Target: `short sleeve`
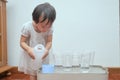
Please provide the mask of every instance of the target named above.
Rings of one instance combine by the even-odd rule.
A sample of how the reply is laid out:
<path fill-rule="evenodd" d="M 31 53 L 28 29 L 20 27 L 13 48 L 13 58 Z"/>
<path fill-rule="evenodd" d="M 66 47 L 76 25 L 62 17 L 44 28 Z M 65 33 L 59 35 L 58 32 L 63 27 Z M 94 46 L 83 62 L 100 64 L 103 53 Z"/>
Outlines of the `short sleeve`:
<path fill-rule="evenodd" d="M 29 35 L 29 27 L 28 26 L 24 24 L 22 27 L 23 27 L 21 31 L 21 35 L 26 36 L 24 37 L 29 37 L 30 33 Z"/>

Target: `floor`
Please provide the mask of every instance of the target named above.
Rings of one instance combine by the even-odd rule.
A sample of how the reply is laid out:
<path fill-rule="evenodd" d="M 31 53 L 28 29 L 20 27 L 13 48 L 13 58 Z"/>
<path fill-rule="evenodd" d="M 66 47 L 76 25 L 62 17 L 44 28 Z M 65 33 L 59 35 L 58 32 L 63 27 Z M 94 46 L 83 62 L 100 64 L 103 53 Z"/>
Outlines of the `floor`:
<path fill-rule="evenodd" d="M 1 78 L 0 79 L 1 80 L 30 80 L 28 75 L 20 74 L 13 74 L 9 76 L 5 76 Z"/>
<path fill-rule="evenodd" d="M 30 80 L 29 77 L 29 76 L 17 71 L 17 68 L 13 68 L 10 72 L 12 73 L 5 72 L 8 74 L 6 75 L 1 75 L 0 73 L 0 80 Z M 109 73 L 108 77 L 109 79 L 107 80 L 120 80 L 120 68 L 108 68 Z"/>
<path fill-rule="evenodd" d="M 12 69 L 2 74 L 0 74 L 0 80 L 30 80 L 30 79 L 29 75 L 23 74 L 22 72 L 18 72 L 18 68 L 17 67 L 13 67 Z"/>
<path fill-rule="evenodd" d="M 120 67 L 115 67 L 117 68 L 108 68 L 109 73 L 108 78 L 109 76 L 109 80 L 120 80 Z"/>
<path fill-rule="evenodd" d="M 110 78 L 109 76 L 109 80 L 120 80 L 120 74 L 112 74 Z"/>

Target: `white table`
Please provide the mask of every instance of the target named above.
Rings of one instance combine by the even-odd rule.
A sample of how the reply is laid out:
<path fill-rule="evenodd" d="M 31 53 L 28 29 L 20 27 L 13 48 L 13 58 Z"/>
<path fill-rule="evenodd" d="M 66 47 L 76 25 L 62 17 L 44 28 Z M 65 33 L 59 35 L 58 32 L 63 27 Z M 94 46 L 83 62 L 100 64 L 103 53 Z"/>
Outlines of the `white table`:
<path fill-rule="evenodd" d="M 93 65 L 95 66 L 91 66 L 88 72 L 81 72 L 83 71 L 79 68 L 81 67 L 73 67 L 69 70 L 71 71 L 66 71 L 62 68 L 64 67 L 55 67 L 55 69 L 53 73 L 42 73 L 41 70 L 38 71 L 37 76 L 37 80 L 108 80 L 108 73 L 107 69 L 102 67 L 103 66 L 99 66 Z"/>

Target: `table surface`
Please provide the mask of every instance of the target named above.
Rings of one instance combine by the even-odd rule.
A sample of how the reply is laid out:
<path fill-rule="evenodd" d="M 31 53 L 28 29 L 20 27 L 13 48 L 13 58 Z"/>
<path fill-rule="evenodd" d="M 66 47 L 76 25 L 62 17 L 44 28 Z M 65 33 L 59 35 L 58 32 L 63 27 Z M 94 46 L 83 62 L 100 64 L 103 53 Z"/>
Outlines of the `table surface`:
<path fill-rule="evenodd" d="M 61 66 L 55 66 L 54 68 L 54 72 L 51 73 L 54 74 L 62 73 L 66 74 L 64 73 L 69 74 L 67 73 L 71 74 L 69 73 L 75 74 L 76 72 L 76 74 L 80 73 L 84 74 L 82 73 L 89 74 L 108 74 L 108 72 L 107 68 L 103 68 L 102 66 L 96 65 L 91 65 L 89 69 L 90 70 L 83 69 L 78 66 L 69 68 L 64 68 Z M 45 74 L 47 73 L 42 73 L 42 70 L 39 70 L 38 73 L 41 74 Z M 49 74 L 48 72 L 47 74 Z"/>
<path fill-rule="evenodd" d="M 73 67 L 69 70 L 64 70 L 64 68 L 60 66 L 58 67 L 59 66 L 56 67 L 55 65 L 54 72 L 52 73 L 42 73 L 42 71 L 40 70 L 38 71 L 37 76 L 37 80 L 108 80 L 108 70 L 107 69 L 102 67 L 102 66 L 101 66 L 94 65 L 90 66 L 90 68 L 88 72 L 84 71 L 79 67 Z"/>

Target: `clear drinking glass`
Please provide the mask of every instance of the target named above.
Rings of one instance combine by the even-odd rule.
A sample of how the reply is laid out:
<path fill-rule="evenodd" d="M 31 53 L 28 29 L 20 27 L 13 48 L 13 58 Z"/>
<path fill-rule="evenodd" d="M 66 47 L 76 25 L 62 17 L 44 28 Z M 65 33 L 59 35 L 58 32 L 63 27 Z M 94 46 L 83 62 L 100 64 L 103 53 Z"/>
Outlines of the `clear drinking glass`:
<path fill-rule="evenodd" d="M 85 53 L 81 54 L 81 63 L 80 68 L 81 66 L 81 70 L 83 73 L 87 73 L 89 71 L 90 67 L 91 56 L 90 52 Z"/>
<path fill-rule="evenodd" d="M 95 51 L 90 51 L 90 65 L 94 65 L 94 61 L 95 55 Z"/>
<path fill-rule="evenodd" d="M 63 64 L 62 64 L 64 72 L 65 71 L 70 71 L 72 69 L 73 59 L 72 52 L 70 51 L 65 51 L 63 55 L 62 54 L 63 58 Z"/>
<path fill-rule="evenodd" d="M 54 64 L 57 66 L 61 66 L 62 64 L 62 54 L 58 53 L 55 53 L 54 55 L 55 59 Z"/>
<path fill-rule="evenodd" d="M 81 55 L 80 57 L 81 52 L 79 51 L 74 51 L 73 56 L 73 62 L 72 66 L 74 67 L 78 67 L 79 66 Z"/>

